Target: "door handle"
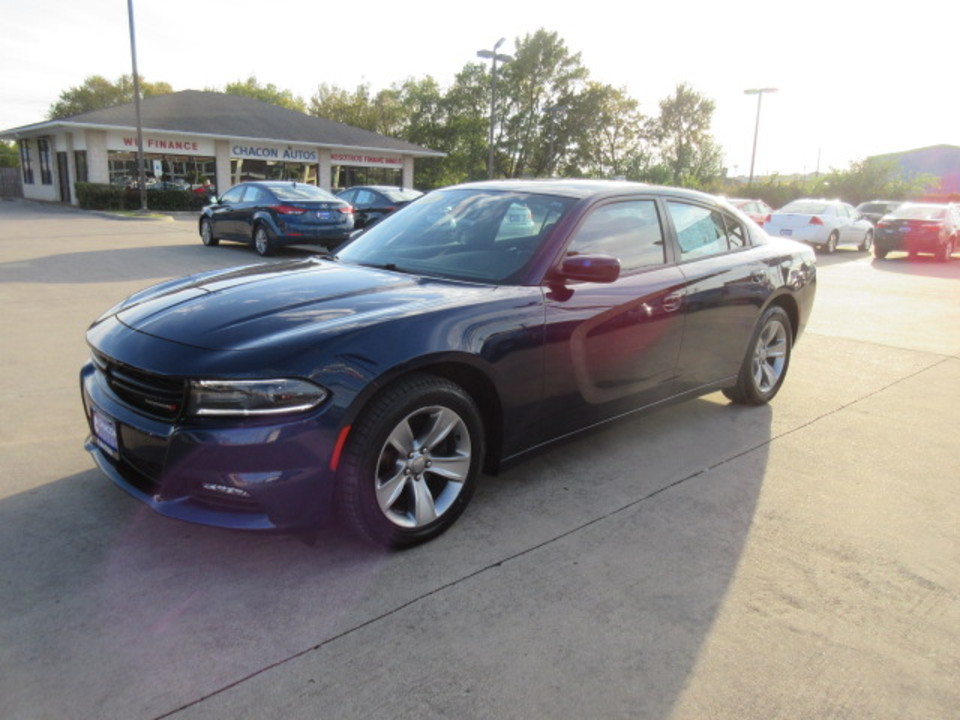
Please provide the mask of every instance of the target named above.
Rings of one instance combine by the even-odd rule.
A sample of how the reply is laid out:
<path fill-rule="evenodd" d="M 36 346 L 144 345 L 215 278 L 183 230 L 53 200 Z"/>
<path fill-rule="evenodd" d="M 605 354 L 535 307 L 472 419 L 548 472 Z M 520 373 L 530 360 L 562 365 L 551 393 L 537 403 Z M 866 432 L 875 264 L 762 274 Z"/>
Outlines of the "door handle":
<path fill-rule="evenodd" d="M 664 297 L 662 302 L 662 306 L 665 312 L 673 312 L 677 310 L 681 307 L 683 300 L 683 291 L 679 291 L 668 294 Z"/>

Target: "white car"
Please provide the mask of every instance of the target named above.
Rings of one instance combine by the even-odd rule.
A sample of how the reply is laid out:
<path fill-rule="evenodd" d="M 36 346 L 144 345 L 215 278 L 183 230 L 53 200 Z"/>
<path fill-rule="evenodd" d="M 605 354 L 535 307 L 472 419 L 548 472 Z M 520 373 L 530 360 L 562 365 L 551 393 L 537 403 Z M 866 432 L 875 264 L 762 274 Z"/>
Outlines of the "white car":
<path fill-rule="evenodd" d="M 853 245 L 862 251 L 868 251 L 873 247 L 874 231 L 873 225 L 851 205 L 838 200 L 810 199 L 800 199 L 789 203 L 771 216 L 763 228 L 769 235 L 786 237 L 812 245 L 829 253 L 833 253 L 839 245 Z"/>

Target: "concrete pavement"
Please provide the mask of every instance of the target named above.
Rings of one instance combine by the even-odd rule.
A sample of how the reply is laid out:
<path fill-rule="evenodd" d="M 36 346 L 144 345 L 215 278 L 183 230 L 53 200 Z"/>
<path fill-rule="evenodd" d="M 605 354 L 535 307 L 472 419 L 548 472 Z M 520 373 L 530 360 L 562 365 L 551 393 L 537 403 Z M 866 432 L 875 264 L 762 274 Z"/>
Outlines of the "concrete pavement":
<path fill-rule="evenodd" d="M 313 548 L 285 536 L 254 536 L 180 524 L 151 513 L 104 480 L 80 447 L 85 434 L 76 374 L 86 355 L 82 332 L 93 317 L 127 294 L 169 276 L 257 260 L 247 247 L 202 248 L 192 222 L 119 222 L 71 210 L 0 201 L 0 302 L 3 307 L 0 392 L 0 718 L 758 718 L 950 718 L 960 706 L 960 511 L 956 433 L 960 418 L 960 258 L 947 266 L 897 259 L 880 263 L 852 251 L 821 260 L 818 302 L 782 392 L 768 408 L 732 407 L 718 394 L 661 410 L 560 445 L 498 478 L 486 478 L 463 519 L 438 541 L 402 554 L 381 554 L 329 528 Z"/>

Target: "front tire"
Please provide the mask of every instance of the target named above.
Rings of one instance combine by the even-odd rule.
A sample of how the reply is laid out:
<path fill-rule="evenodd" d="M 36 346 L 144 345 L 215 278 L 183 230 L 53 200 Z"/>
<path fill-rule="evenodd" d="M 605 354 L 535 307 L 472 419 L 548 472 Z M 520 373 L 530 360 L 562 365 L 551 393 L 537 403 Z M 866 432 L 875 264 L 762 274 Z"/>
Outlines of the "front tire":
<path fill-rule="evenodd" d="M 789 365 L 792 347 L 792 328 L 789 316 L 780 306 L 772 306 L 764 313 L 757 325 L 740 369 L 736 386 L 722 390 L 725 396 L 737 404 L 757 406 L 768 403 L 778 392 L 785 378 Z"/>
<path fill-rule="evenodd" d="M 258 224 L 254 230 L 254 246 L 257 253 L 262 257 L 267 257 L 273 254 L 273 248 L 268 231 L 263 224 Z"/>
<path fill-rule="evenodd" d="M 200 222 L 200 234 L 203 245 L 212 247 L 219 245 L 219 239 L 214 237 L 213 232 L 213 227 L 211 221 L 204 217 Z"/>
<path fill-rule="evenodd" d="M 443 378 L 427 374 L 414 374 L 401 379 L 381 392 L 364 411 L 351 431 L 341 459 L 336 481 L 336 499 L 341 518 L 351 530 L 375 544 L 396 549 L 409 547 L 433 539 L 448 529 L 463 512 L 474 491 L 482 464 L 485 442 L 479 410 L 471 397 L 459 386 Z"/>

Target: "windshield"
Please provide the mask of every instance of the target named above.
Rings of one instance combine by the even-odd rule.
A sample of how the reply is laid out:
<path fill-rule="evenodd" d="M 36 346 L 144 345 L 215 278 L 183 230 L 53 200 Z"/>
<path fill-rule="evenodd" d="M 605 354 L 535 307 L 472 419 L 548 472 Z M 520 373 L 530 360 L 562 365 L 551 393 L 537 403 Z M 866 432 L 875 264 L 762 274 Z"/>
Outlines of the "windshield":
<path fill-rule="evenodd" d="M 888 217 L 903 219 L 932 220 L 942 220 L 945 216 L 945 208 L 934 205 L 912 205 L 908 204 L 900 207 L 891 213 Z"/>
<path fill-rule="evenodd" d="M 495 284 L 516 282 L 548 232 L 573 204 L 571 199 L 529 193 L 462 188 L 431 192 L 375 225 L 346 246 L 335 257 L 342 262 L 399 270 L 416 274 Z"/>

